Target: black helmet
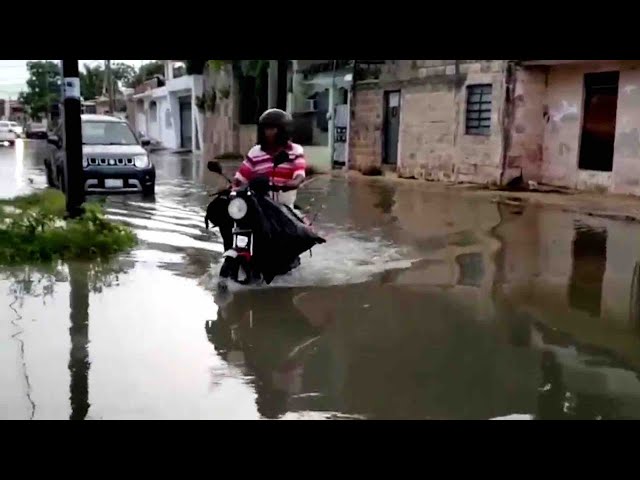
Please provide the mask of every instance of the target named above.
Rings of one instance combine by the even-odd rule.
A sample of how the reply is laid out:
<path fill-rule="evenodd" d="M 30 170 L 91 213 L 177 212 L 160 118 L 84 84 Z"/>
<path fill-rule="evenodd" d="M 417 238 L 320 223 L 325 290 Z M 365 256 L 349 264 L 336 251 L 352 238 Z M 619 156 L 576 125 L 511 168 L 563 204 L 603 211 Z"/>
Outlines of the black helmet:
<path fill-rule="evenodd" d="M 290 114 L 284 111 L 279 109 L 274 108 L 266 110 L 260 117 L 259 120 L 259 125 L 274 127 L 280 127 L 287 128 L 290 124 L 292 122 L 292 118 Z"/>
<path fill-rule="evenodd" d="M 270 127 L 274 127 L 278 129 L 278 135 L 276 141 L 276 143 L 282 146 L 286 145 L 290 138 L 291 134 L 292 118 L 290 114 L 282 110 L 274 108 L 266 110 L 259 118 L 258 123 L 258 143 L 264 147 L 266 147 L 264 135 L 264 129 Z"/>

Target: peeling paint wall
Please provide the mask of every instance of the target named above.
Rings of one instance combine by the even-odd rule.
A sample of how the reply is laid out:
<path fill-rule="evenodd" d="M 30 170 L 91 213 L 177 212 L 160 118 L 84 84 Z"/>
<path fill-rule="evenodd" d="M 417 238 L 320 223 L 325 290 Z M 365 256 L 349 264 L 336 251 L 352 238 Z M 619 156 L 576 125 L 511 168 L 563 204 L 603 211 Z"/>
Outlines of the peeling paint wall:
<path fill-rule="evenodd" d="M 508 148 L 505 172 L 505 181 L 522 171 L 525 181 L 532 180 L 548 184 L 584 190 L 591 190 L 640 195 L 640 60 L 624 61 L 595 61 L 539 67 L 519 67 L 516 73 L 515 88 L 513 101 L 514 119 L 509 129 L 511 141 Z M 612 173 L 579 169 L 580 144 L 583 120 L 584 94 L 584 77 L 586 73 L 620 71 L 616 120 L 616 131 Z"/>
<path fill-rule="evenodd" d="M 547 94 L 545 115 L 542 173 L 541 178 L 542 182 L 549 184 L 576 188 L 578 179 L 578 159 L 584 92 L 584 66 L 560 66 L 550 68 L 547 81 Z"/>
<path fill-rule="evenodd" d="M 361 171 L 373 166 L 380 166 L 382 162 L 383 108 L 384 91 L 401 90 L 400 124 L 397 171 L 400 176 L 432 180 L 459 181 L 479 183 L 499 183 L 501 174 L 503 157 L 503 131 L 502 122 L 506 60 L 387 60 L 381 68 L 378 82 L 356 83 L 352 112 L 350 139 L 350 167 Z M 465 119 L 467 87 L 474 84 L 492 84 L 492 96 L 491 133 L 487 136 L 465 134 Z"/>
<path fill-rule="evenodd" d="M 616 127 L 616 134 L 614 149 L 612 191 L 618 193 L 640 195 L 640 62 L 627 62 L 624 68 L 620 73 L 620 80 L 619 84 Z"/>
<path fill-rule="evenodd" d="M 514 91 L 512 96 L 513 118 L 510 128 L 510 140 L 507 150 L 504 178 L 504 183 L 519 175 L 522 174 L 525 181 L 540 181 L 542 173 L 543 147 L 545 122 L 546 82 L 547 75 L 546 68 L 518 68 L 515 73 Z"/>
<path fill-rule="evenodd" d="M 572 65 L 553 66 L 549 68 L 546 96 L 543 158 L 541 179 L 544 183 L 586 190 L 607 191 L 640 195 L 640 61 L 599 61 Z M 589 73 L 602 72 L 619 70 L 620 74 L 616 120 L 616 138 L 614 146 L 613 172 L 603 172 L 580 170 L 578 166 L 582 125 L 584 94 L 584 74 Z"/>

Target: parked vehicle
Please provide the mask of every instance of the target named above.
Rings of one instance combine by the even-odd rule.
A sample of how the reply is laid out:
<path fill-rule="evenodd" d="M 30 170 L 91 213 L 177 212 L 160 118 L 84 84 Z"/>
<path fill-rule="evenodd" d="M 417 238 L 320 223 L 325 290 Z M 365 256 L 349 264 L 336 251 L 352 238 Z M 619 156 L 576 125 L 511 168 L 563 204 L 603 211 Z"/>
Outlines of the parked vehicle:
<path fill-rule="evenodd" d="M 26 139 L 39 139 L 46 140 L 48 136 L 46 128 L 44 124 L 31 122 L 27 125 L 26 134 Z"/>
<path fill-rule="evenodd" d="M 14 145 L 17 137 L 15 133 L 11 127 L 10 122 L 6 121 L 0 121 L 0 144 L 5 144 Z"/>
<path fill-rule="evenodd" d="M 205 226 L 219 227 L 225 250 L 223 255 L 224 259 L 220 272 L 220 279 L 229 279 L 241 284 L 256 283 L 263 281 L 269 285 L 277 275 L 284 275 L 300 265 L 299 255 L 326 241 L 314 232 L 305 218 L 288 206 L 274 202 L 268 195 L 271 187 L 268 177 L 257 177 L 244 186 L 234 190 L 230 186 L 214 194 L 214 198 L 208 207 L 205 219 Z M 208 167 L 210 171 L 222 175 L 222 170 L 217 162 L 209 162 Z"/>
<path fill-rule="evenodd" d="M 16 122 L 10 121 L 9 123 L 12 131 L 16 134 L 17 138 L 22 138 L 24 133 L 24 131 L 23 127 Z"/>
<path fill-rule="evenodd" d="M 155 167 L 150 160 L 144 146 L 148 145 L 148 141 L 138 139 L 127 122 L 111 116 L 90 114 L 85 114 L 81 116 L 83 148 L 84 188 L 87 193 L 118 193 L 141 192 L 146 196 L 154 195 L 156 175 Z M 48 185 L 65 191 L 65 176 L 66 154 L 61 126 L 48 138 L 49 148 L 45 163 Z"/>

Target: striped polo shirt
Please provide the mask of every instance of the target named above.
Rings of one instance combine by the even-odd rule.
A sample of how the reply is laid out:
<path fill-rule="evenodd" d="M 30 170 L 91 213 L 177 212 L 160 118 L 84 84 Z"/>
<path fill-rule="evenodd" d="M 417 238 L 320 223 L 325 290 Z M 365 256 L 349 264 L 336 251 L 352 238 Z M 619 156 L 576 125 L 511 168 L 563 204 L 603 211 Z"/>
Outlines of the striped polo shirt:
<path fill-rule="evenodd" d="M 289 161 L 278 165 L 274 170 L 273 156 L 277 154 L 280 150 L 276 150 L 268 152 L 263 151 L 260 145 L 256 145 L 249 151 L 235 176 L 235 178 L 244 183 L 249 181 L 258 176 L 267 176 L 272 179 L 273 185 L 282 186 L 297 176 L 305 176 L 306 163 L 302 146 L 289 142 L 285 150 L 289 156 Z"/>

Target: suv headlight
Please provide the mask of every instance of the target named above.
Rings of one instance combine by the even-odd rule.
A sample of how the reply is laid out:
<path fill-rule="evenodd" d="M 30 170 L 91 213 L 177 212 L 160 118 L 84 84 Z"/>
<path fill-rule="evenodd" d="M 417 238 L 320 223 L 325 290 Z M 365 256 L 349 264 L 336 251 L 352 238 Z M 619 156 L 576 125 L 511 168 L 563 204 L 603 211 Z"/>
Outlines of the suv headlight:
<path fill-rule="evenodd" d="M 134 163 L 137 168 L 144 168 L 149 166 L 149 162 L 148 155 L 144 154 L 146 155 L 140 155 L 134 156 Z"/>

